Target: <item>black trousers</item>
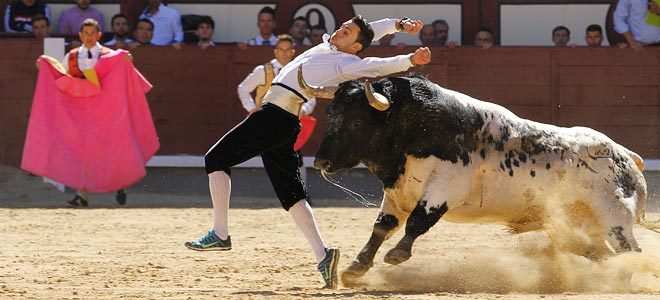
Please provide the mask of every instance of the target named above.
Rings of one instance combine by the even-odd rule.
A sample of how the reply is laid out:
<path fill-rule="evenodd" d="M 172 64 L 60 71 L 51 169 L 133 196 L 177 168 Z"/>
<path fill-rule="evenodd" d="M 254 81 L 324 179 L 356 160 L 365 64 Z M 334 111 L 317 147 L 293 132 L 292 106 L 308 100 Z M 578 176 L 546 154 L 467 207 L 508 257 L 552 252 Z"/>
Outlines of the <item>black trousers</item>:
<path fill-rule="evenodd" d="M 307 193 L 304 187 L 298 167 L 300 159 L 300 155 L 292 149 L 300 129 L 300 125 L 298 117 L 275 105 L 267 103 L 263 105 L 261 109 L 253 113 L 223 136 L 205 155 L 205 167 L 208 174 L 217 171 L 223 171 L 230 175 L 230 168 L 258 155 L 262 156 L 263 163 L 272 185 L 284 209 L 287 210 L 300 200 L 307 198 Z"/>

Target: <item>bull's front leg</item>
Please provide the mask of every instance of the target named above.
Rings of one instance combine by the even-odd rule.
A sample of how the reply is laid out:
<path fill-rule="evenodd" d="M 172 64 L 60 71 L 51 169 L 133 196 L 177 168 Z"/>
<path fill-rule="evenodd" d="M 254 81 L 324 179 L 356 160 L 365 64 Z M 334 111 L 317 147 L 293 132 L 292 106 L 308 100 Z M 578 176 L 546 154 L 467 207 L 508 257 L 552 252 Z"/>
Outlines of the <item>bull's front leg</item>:
<path fill-rule="evenodd" d="M 368 241 L 357 256 L 357 257 L 346 270 L 342 273 L 342 280 L 345 285 L 354 279 L 363 276 L 373 265 L 373 261 L 376 254 L 382 243 L 397 231 L 410 213 L 414 204 L 409 204 L 396 197 L 397 193 L 386 190 L 380 211 L 374 225 L 372 234 Z"/>
<path fill-rule="evenodd" d="M 435 225 L 440 218 L 447 212 L 448 208 L 446 202 L 438 207 L 428 207 L 428 203 L 425 201 L 420 201 L 408 218 L 406 225 L 404 237 L 400 240 L 396 246 L 388 252 L 384 258 L 385 263 L 396 265 L 408 260 L 411 256 L 412 247 L 415 240 L 421 235 L 427 232 L 431 227 Z"/>

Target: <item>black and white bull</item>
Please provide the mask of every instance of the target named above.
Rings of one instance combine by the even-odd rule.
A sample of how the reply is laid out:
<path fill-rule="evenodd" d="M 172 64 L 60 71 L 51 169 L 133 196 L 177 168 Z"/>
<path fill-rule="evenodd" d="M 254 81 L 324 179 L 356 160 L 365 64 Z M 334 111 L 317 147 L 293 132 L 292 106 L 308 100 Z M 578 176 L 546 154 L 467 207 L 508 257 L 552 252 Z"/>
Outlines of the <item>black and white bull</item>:
<path fill-rule="evenodd" d="M 380 245 L 405 224 L 405 236 L 385 256 L 385 263 L 398 264 L 410 258 L 413 242 L 441 218 L 451 222 L 494 223 L 504 224 L 517 233 L 541 229 L 553 214 L 565 213 L 576 221 L 589 218 L 594 220 L 586 231 L 595 244 L 595 254 L 640 250 L 632 232 L 633 224 L 643 218 L 647 193 L 642 160 L 638 155 L 613 141 L 602 133 L 583 127 L 563 128 L 522 119 L 501 106 L 481 101 L 441 87 L 422 77 L 386 77 L 367 86 L 354 81 L 342 83 L 327 110 L 329 125 L 315 160 L 315 167 L 330 173 L 362 163 L 381 180 L 384 186 L 384 197 L 370 239 L 343 275 L 343 279 L 363 275 L 373 264 L 373 259 Z M 377 110 L 372 107 L 374 91 L 378 99 L 389 99 L 389 107 Z"/>

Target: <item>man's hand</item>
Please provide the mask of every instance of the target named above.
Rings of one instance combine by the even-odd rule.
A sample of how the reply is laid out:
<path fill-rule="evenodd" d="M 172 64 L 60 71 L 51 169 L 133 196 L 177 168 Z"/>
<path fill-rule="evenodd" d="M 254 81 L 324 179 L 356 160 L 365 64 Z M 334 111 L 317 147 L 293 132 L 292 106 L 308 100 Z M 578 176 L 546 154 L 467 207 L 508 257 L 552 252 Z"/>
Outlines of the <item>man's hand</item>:
<path fill-rule="evenodd" d="M 422 21 L 420 20 L 404 19 L 399 22 L 400 26 L 400 31 L 412 34 L 415 34 L 419 32 L 423 26 L 424 25 Z"/>
<path fill-rule="evenodd" d="M 172 47 L 177 50 L 181 50 L 182 48 L 182 44 L 180 43 L 174 43 L 173 42 Z"/>
<path fill-rule="evenodd" d="M 431 60 L 431 52 L 429 48 L 427 47 L 420 47 L 413 53 L 410 59 L 413 64 L 416 65 L 423 65 L 428 64 Z"/>

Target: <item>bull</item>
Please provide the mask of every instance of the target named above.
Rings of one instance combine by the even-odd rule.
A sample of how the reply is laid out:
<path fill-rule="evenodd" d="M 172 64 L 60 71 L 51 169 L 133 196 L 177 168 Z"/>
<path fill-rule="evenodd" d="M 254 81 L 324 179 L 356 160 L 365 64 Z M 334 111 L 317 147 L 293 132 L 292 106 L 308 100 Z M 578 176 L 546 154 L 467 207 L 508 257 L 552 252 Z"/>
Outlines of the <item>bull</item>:
<path fill-rule="evenodd" d="M 593 242 L 582 255 L 590 257 L 630 251 L 641 251 L 633 234 L 633 225 L 644 217 L 647 189 L 643 171 L 644 165 L 641 157 L 597 131 L 583 127 L 564 128 L 523 119 L 501 106 L 478 100 L 457 92 L 443 88 L 420 76 L 384 78 L 369 84 L 352 81 L 342 83 L 334 93 L 334 99 L 327 108 L 328 127 L 315 159 L 315 167 L 328 174 L 363 164 L 383 182 L 384 196 L 369 240 L 342 276 L 343 282 L 363 275 L 372 267 L 375 254 L 384 241 L 405 225 L 405 235 L 384 257 L 384 262 L 396 265 L 409 259 L 414 241 L 429 230 L 440 218 L 451 222 L 498 223 L 509 227 L 515 233 L 544 229 L 552 214 L 564 213 L 576 222 L 593 220 L 586 223 L 588 235 Z"/>

